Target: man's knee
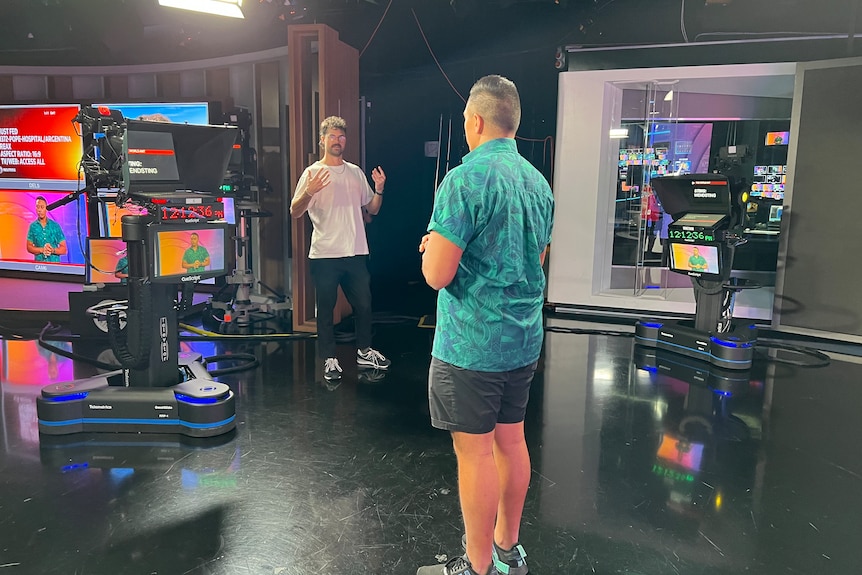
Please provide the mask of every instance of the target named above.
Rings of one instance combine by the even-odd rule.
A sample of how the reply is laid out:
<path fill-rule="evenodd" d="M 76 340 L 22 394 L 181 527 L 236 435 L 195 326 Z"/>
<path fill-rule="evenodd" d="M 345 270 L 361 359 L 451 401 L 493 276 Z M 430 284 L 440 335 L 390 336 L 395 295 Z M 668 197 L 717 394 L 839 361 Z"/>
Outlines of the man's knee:
<path fill-rule="evenodd" d="M 458 457 L 479 457 L 493 454 L 494 438 L 494 432 L 479 434 L 452 431 L 451 434 L 455 451 Z"/>

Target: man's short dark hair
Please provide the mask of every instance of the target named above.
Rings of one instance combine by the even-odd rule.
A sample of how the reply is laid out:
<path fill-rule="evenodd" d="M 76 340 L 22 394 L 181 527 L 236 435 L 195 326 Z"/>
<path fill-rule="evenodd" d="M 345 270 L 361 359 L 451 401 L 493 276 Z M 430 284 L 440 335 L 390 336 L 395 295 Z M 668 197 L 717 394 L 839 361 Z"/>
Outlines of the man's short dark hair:
<path fill-rule="evenodd" d="M 34 203 L 39 201 L 40 200 L 46 203 L 47 205 L 47 201 L 44 196 L 43 196 L 40 195 L 35 198 Z"/>
<path fill-rule="evenodd" d="M 521 110 L 519 94 L 516 86 L 510 79 L 497 75 L 490 75 L 480 78 L 471 88 L 467 106 L 472 107 L 472 111 L 494 125 L 508 132 L 516 132 L 519 126 L 521 115 Z"/>

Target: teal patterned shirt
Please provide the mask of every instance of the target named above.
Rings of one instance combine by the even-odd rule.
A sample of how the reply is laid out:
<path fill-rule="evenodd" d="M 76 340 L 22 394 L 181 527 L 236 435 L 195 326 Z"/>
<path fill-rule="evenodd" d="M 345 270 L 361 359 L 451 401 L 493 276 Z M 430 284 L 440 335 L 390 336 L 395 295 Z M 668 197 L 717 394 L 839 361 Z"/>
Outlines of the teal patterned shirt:
<path fill-rule="evenodd" d="M 545 276 L 540 263 L 540 254 L 550 242 L 553 220 L 554 201 L 551 189 L 543 175 L 518 153 L 514 139 L 497 139 L 485 143 L 464 156 L 462 164 L 449 172 L 438 187 L 428 231 L 437 232 L 464 251 L 452 282 L 438 293 L 436 326 L 432 354 L 435 358 L 461 368 L 489 372 L 509 371 L 529 365 L 538 359 L 543 341 L 542 307 L 544 298 Z"/>
<path fill-rule="evenodd" d="M 27 240 L 37 247 L 43 247 L 47 242 L 56 248 L 62 241 L 65 241 L 65 235 L 60 225 L 55 221 L 48 218 L 44 227 L 38 220 L 31 223 L 28 230 Z M 42 262 L 60 262 L 60 256 L 55 254 L 47 256 L 40 254 L 35 255 L 35 261 Z"/>

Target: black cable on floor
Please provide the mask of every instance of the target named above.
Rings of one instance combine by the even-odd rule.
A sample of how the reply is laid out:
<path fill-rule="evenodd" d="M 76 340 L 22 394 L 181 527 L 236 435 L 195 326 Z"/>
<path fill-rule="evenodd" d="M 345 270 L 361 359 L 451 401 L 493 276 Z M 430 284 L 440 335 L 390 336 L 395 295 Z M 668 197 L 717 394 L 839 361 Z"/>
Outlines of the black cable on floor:
<path fill-rule="evenodd" d="M 570 328 L 558 326 L 545 326 L 545 332 L 562 333 L 586 335 L 600 335 L 620 337 L 634 337 L 634 332 L 626 332 L 605 330 L 578 328 Z"/>
<path fill-rule="evenodd" d="M 784 358 L 765 356 L 765 360 L 770 362 L 783 363 L 800 367 L 811 368 L 819 368 L 824 367 L 830 364 L 831 360 L 828 355 L 816 349 L 779 343 L 771 341 L 758 340 L 756 344 L 756 349 L 773 349 L 785 351 L 804 357 L 814 358 L 810 361 L 793 360 Z"/>
<path fill-rule="evenodd" d="M 239 365 L 223 368 L 207 370 L 213 377 L 240 372 L 256 368 L 259 364 L 259 361 L 255 355 L 246 353 L 235 353 L 233 354 L 222 354 L 211 356 L 204 358 L 204 362 L 205 366 L 214 363 L 240 361 L 244 362 Z"/>

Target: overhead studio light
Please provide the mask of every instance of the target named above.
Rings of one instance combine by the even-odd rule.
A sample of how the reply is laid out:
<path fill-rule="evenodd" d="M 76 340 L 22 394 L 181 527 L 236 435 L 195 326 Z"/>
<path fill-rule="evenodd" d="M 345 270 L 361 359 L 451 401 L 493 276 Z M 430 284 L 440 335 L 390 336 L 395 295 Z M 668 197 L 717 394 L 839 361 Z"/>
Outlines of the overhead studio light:
<path fill-rule="evenodd" d="M 159 0 L 159 5 L 164 6 L 218 15 L 236 18 L 245 18 L 242 9 L 242 0 Z"/>
<path fill-rule="evenodd" d="M 624 139 L 628 137 L 628 128 L 615 128 L 610 130 L 609 137 L 613 139 Z"/>

